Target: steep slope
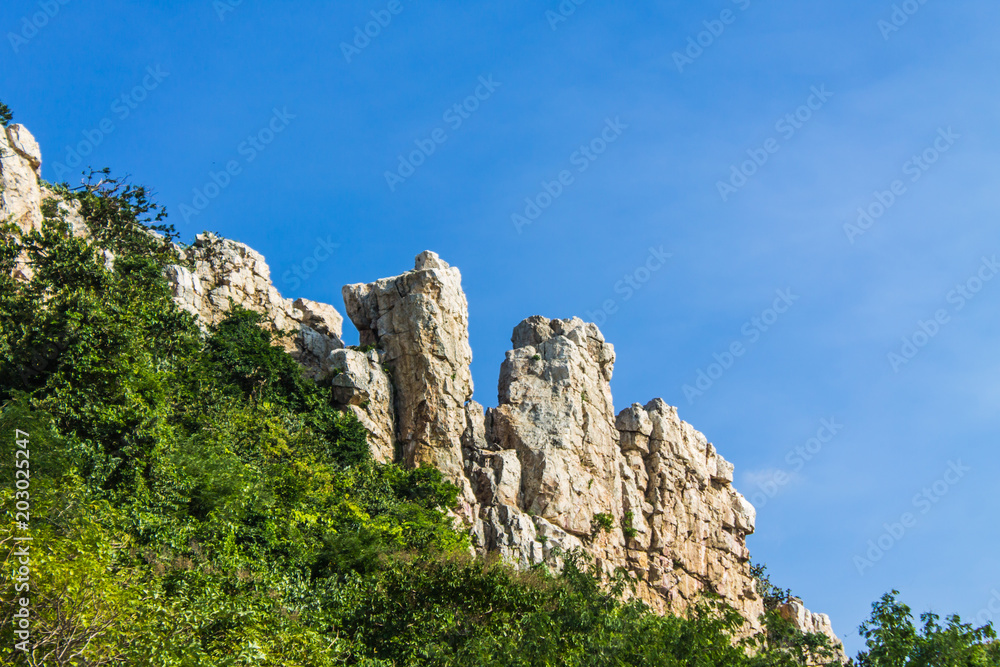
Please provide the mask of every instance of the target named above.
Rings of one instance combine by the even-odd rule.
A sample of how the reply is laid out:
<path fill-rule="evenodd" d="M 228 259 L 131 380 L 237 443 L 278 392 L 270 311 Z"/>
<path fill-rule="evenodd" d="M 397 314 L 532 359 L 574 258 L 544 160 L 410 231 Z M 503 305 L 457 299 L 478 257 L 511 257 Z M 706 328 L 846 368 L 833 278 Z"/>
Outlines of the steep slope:
<path fill-rule="evenodd" d="M 546 561 L 557 563 L 570 550 L 586 551 L 607 574 L 623 568 L 637 578 L 637 595 L 658 611 L 683 611 L 704 592 L 714 592 L 758 627 L 763 607 L 751 570 L 745 537 L 755 530 L 755 508 L 732 487 L 733 468 L 703 435 L 677 417 L 677 411 L 658 398 L 615 413 L 609 384 L 615 363 L 614 350 L 595 325 L 576 318 L 563 320 L 534 316 L 518 324 L 500 373 L 497 407 L 486 410 L 473 401 L 467 305 L 459 271 L 430 251 L 418 254 L 413 271 L 367 284 L 344 287 L 346 310 L 367 350 L 346 349 L 340 339 L 342 318 L 333 306 L 282 297 L 272 284 L 264 257 L 243 244 L 204 234 L 189 248 L 177 248 L 187 265 L 172 265 L 165 271 L 177 302 L 207 325 L 218 323 L 233 304 L 264 314 L 266 322 L 311 377 L 331 385 L 338 405 L 355 413 L 370 433 L 369 444 L 376 460 L 435 466 L 460 489 L 458 515 L 468 525 L 477 550 L 497 553 L 523 567 Z M 0 218 L 12 220 L 23 231 L 39 228 L 46 196 L 73 221 L 73 207 L 40 184 L 41 153 L 25 127 L 13 125 L 0 134 Z M 835 636 L 828 618 L 794 600 L 782 610 L 801 630 Z M 18 265 L 14 276 L 30 276 L 30 267 Z M 77 220 L 73 231 L 86 235 Z"/>

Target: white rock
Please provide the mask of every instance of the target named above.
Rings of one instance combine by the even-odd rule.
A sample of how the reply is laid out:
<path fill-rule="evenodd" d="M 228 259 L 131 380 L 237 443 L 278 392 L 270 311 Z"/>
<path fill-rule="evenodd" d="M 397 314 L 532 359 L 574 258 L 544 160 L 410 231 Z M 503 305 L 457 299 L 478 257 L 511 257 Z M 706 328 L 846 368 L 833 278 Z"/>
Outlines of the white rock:
<path fill-rule="evenodd" d="M 37 143 L 28 131 L 21 125 L 13 125 L 6 128 L 0 128 L 0 220 L 10 220 L 24 232 L 40 229 L 43 219 L 41 210 L 42 194 L 39 182 L 39 173 L 41 158 Z"/>
<path fill-rule="evenodd" d="M 373 456 L 379 462 L 390 462 L 394 460 L 395 444 L 395 420 L 393 406 L 393 392 L 390 380 L 382 368 L 380 354 L 376 349 L 366 353 L 350 349 L 337 349 L 329 354 L 327 366 L 332 376 L 331 381 L 335 401 L 352 410 L 369 432 L 368 443 Z"/>
<path fill-rule="evenodd" d="M 34 170 L 37 177 L 41 178 L 41 171 L 42 157 L 40 147 L 36 140 L 26 127 L 20 124 L 13 124 L 7 127 L 7 134 L 9 138 L 11 147 L 23 158 L 27 161 L 31 168 Z"/>
<path fill-rule="evenodd" d="M 401 446 L 404 464 L 413 467 L 426 464 L 436 467 L 461 488 L 465 500 L 471 503 L 473 496 L 471 485 L 465 476 L 462 443 L 467 424 L 465 405 L 472 398 L 473 386 L 469 365 L 473 356 L 468 341 L 468 306 L 461 284 L 461 273 L 433 253 L 425 251 L 415 259 L 415 270 L 371 283 L 344 286 L 343 292 L 348 315 L 359 331 L 361 345 L 377 344 L 383 353 L 383 361 L 390 370 L 396 395 L 397 439 Z"/>

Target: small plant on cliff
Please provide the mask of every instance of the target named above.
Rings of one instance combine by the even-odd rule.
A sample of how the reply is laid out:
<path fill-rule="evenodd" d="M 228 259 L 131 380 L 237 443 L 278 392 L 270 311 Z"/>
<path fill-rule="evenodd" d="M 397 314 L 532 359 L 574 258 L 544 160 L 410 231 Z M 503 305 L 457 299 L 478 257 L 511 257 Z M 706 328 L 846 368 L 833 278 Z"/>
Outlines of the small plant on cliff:
<path fill-rule="evenodd" d="M 7 127 L 13 119 L 13 113 L 6 104 L 0 102 L 0 123 L 3 127 Z"/>
<path fill-rule="evenodd" d="M 757 592 L 763 600 L 765 611 L 772 611 L 777 609 L 781 605 L 787 603 L 791 595 L 790 589 L 783 589 L 776 586 L 771 582 L 770 577 L 766 571 L 768 567 L 764 564 L 755 564 L 751 563 L 751 575 L 754 579 Z"/>
<path fill-rule="evenodd" d="M 593 518 L 593 522 L 592 535 L 595 536 L 602 532 L 606 533 L 611 531 L 614 525 L 614 519 L 610 514 L 604 513 L 596 513 Z"/>
<path fill-rule="evenodd" d="M 622 521 L 623 534 L 628 538 L 634 538 L 639 533 L 634 527 L 634 513 L 630 510 L 625 512 Z"/>

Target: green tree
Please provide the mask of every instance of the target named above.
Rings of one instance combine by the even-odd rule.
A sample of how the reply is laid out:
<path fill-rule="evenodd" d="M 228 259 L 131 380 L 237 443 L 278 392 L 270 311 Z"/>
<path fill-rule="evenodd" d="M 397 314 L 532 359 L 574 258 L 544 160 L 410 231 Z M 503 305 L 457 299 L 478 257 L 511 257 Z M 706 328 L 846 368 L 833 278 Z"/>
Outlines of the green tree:
<path fill-rule="evenodd" d="M 921 614 L 922 628 L 915 628 L 910 607 L 897 600 L 898 591 L 893 590 L 874 603 L 871 618 L 860 626 L 860 633 L 866 639 L 867 650 L 857 654 L 858 667 L 983 667 L 1000 665 L 1000 646 L 996 641 L 996 635 L 991 625 L 975 628 L 971 624 L 963 623 L 958 615 L 950 615 L 942 627 L 939 615 L 929 612 Z"/>

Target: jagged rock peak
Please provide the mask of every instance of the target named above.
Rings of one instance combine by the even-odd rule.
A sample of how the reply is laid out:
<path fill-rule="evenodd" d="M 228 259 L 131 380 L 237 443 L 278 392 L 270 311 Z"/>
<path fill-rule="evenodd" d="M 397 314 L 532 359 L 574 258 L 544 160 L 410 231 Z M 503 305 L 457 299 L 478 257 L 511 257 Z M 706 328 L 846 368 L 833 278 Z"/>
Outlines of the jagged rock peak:
<path fill-rule="evenodd" d="M 581 319 L 555 320 L 534 316 L 523 321 L 515 328 L 512 337 L 513 349 L 508 352 L 502 365 L 498 391 L 499 406 L 488 413 L 489 438 L 498 449 L 516 451 L 521 462 L 521 507 L 576 535 L 591 535 L 595 514 L 614 516 L 616 527 L 622 518 L 619 469 L 616 460 L 618 450 L 609 380 L 613 371 L 614 351 L 594 324 L 584 323 Z"/>
<path fill-rule="evenodd" d="M 468 304 L 461 286 L 461 273 L 433 252 L 427 251 L 417 256 L 412 271 L 366 284 L 347 285 L 342 289 L 348 316 L 358 329 L 362 346 L 377 345 L 382 352 L 382 362 L 390 369 L 395 396 L 397 437 L 405 465 L 416 466 L 425 463 L 436 467 L 463 489 L 463 500 L 472 503 L 472 493 L 465 476 L 462 443 L 468 424 L 466 405 L 474 394 L 470 368 L 472 353 L 468 337 Z"/>

